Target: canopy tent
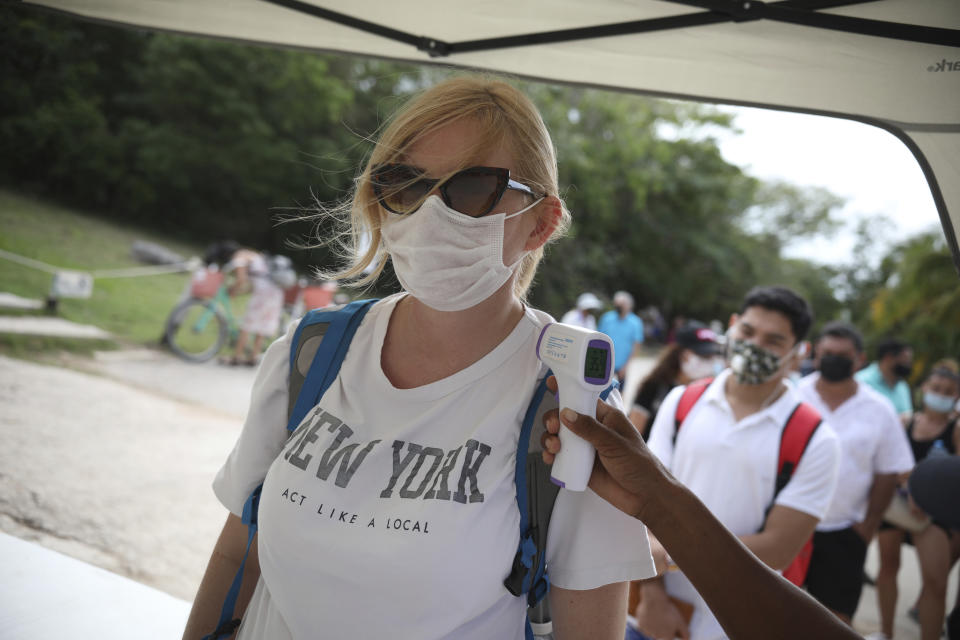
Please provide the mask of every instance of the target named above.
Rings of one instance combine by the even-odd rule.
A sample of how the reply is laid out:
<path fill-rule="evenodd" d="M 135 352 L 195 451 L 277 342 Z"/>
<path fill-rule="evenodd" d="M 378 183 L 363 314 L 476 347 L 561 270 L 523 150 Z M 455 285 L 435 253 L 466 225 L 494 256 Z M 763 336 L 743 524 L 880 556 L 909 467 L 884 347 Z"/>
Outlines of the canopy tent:
<path fill-rule="evenodd" d="M 119 0 L 34 0 L 27 2 L 87 18 L 131 26 L 315 50 L 348 53 L 424 63 L 432 62 L 508 73 L 534 79 L 640 93 L 653 96 L 777 109 L 845 118 L 880 127 L 896 136 L 910 149 L 927 178 L 955 264 L 960 271 L 960 19 L 958 0 L 789 0 L 765 3 L 752 0 L 453 0 Z"/>

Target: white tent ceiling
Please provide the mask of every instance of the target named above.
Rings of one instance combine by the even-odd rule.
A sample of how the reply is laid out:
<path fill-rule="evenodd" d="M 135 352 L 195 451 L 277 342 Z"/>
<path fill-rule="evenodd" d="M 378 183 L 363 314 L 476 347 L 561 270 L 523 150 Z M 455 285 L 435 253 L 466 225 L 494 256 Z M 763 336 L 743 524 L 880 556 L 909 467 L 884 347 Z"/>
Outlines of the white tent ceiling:
<path fill-rule="evenodd" d="M 112 23 L 323 51 L 343 52 L 417 62 L 433 62 L 505 72 L 531 78 L 686 99 L 773 108 L 854 119 L 886 129 L 908 145 L 926 175 L 958 268 L 960 225 L 960 0 L 794 0 L 764 3 L 753 0 L 299 0 L 31 0 L 33 4 Z M 511 37 L 506 43 L 488 41 Z"/>

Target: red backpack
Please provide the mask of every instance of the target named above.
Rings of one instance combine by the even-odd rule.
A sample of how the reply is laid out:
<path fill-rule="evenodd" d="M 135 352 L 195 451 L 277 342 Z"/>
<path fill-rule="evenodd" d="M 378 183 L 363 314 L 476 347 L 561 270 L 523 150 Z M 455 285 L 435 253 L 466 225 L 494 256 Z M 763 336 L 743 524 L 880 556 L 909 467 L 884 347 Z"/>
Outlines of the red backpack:
<path fill-rule="evenodd" d="M 789 481 L 813 435 L 822 422 L 821 415 L 810 405 L 801 401 L 794 409 L 782 430 L 774 494 L 766 511 L 767 515 L 772 508 L 777 496 Z M 675 429 L 673 437 L 674 445 L 681 426 L 693 407 L 713 381 L 713 377 L 692 383 L 686 387 L 679 400 L 675 414 Z M 803 586 L 811 558 L 813 545 L 812 536 L 805 544 L 791 563 L 783 572 L 783 576 L 797 586 Z"/>

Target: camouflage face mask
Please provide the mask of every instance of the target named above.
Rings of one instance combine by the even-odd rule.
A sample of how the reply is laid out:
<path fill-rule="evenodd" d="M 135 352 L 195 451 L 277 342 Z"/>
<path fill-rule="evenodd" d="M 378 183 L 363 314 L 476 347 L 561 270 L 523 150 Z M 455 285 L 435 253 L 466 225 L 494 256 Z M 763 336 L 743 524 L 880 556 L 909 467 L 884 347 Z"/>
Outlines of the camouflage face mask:
<path fill-rule="evenodd" d="M 780 369 L 784 359 L 789 356 L 780 359 L 778 355 L 749 342 L 730 339 L 728 343 L 728 352 L 727 357 L 731 368 L 738 382 L 742 384 L 762 384 L 769 381 Z"/>

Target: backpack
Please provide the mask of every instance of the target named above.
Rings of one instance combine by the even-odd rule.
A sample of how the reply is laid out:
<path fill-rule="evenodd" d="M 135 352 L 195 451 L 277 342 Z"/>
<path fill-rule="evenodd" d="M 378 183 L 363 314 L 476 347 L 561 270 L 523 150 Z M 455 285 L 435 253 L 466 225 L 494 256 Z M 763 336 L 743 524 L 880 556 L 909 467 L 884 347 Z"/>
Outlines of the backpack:
<path fill-rule="evenodd" d="M 542 414 L 544 400 L 555 398 L 547 392 L 546 380 L 552 373 L 549 369 L 537 386 L 523 419 L 515 465 L 516 500 L 520 514 L 520 540 L 510 573 L 504 581 L 505 586 L 514 597 L 526 594 L 528 608 L 524 634 L 527 640 L 549 633 L 551 626 L 546 596 L 549 586 L 546 563 L 547 533 L 550 519 L 559 488 L 550 481 L 549 467 L 542 460 L 540 442 L 542 427 L 534 429 L 537 416 Z M 313 310 L 306 314 L 296 329 L 290 352 L 289 398 L 287 431 L 292 433 L 337 377 L 351 341 L 368 310 L 377 299 L 355 301 L 341 308 Z M 243 508 L 242 521 L 248 528 L 248 540 L 244 559 L 227 593 L 217 628 L 202 640 L 215 640 L 229 636 L 241 623 L 232 617 L 247 556 L 257 529 L 257 515 L 262 483 L 250 495 Z M 600 396 L 605 400 L 616 385 L 612 383 Z"/>
<path fill-rule="evenodd" d="M 297 281 L 297 274 L 293 266 L 292 260 L 288 257 L 283 255 L 268 255 L 266 258 L 269 272 L 268 273 L 269 277 L 276 285 L 282 289 L 287 289 L 295 285 Z"/>
<path fill-rule="evenodd" d="M 800 401 L 794 409 L 784 426 L 781 435 L 774 494 L 765 512 L 764 521 L 772 508 L 779 493 L 788 483 L 813 435 L 822 422 L 820 415 L 811 405 Z M 679 400 L 675 414 L 675 428 L 673 439 L 674 446 L 680 428 L 694 406 L 712 382 L 712 377 L 689 384 L 684 390 Z M 812 535 L 791 563 L 782 573 L 785 578 L 797 586 L 803 586 L 812 555 L 813 541 Z"/>

